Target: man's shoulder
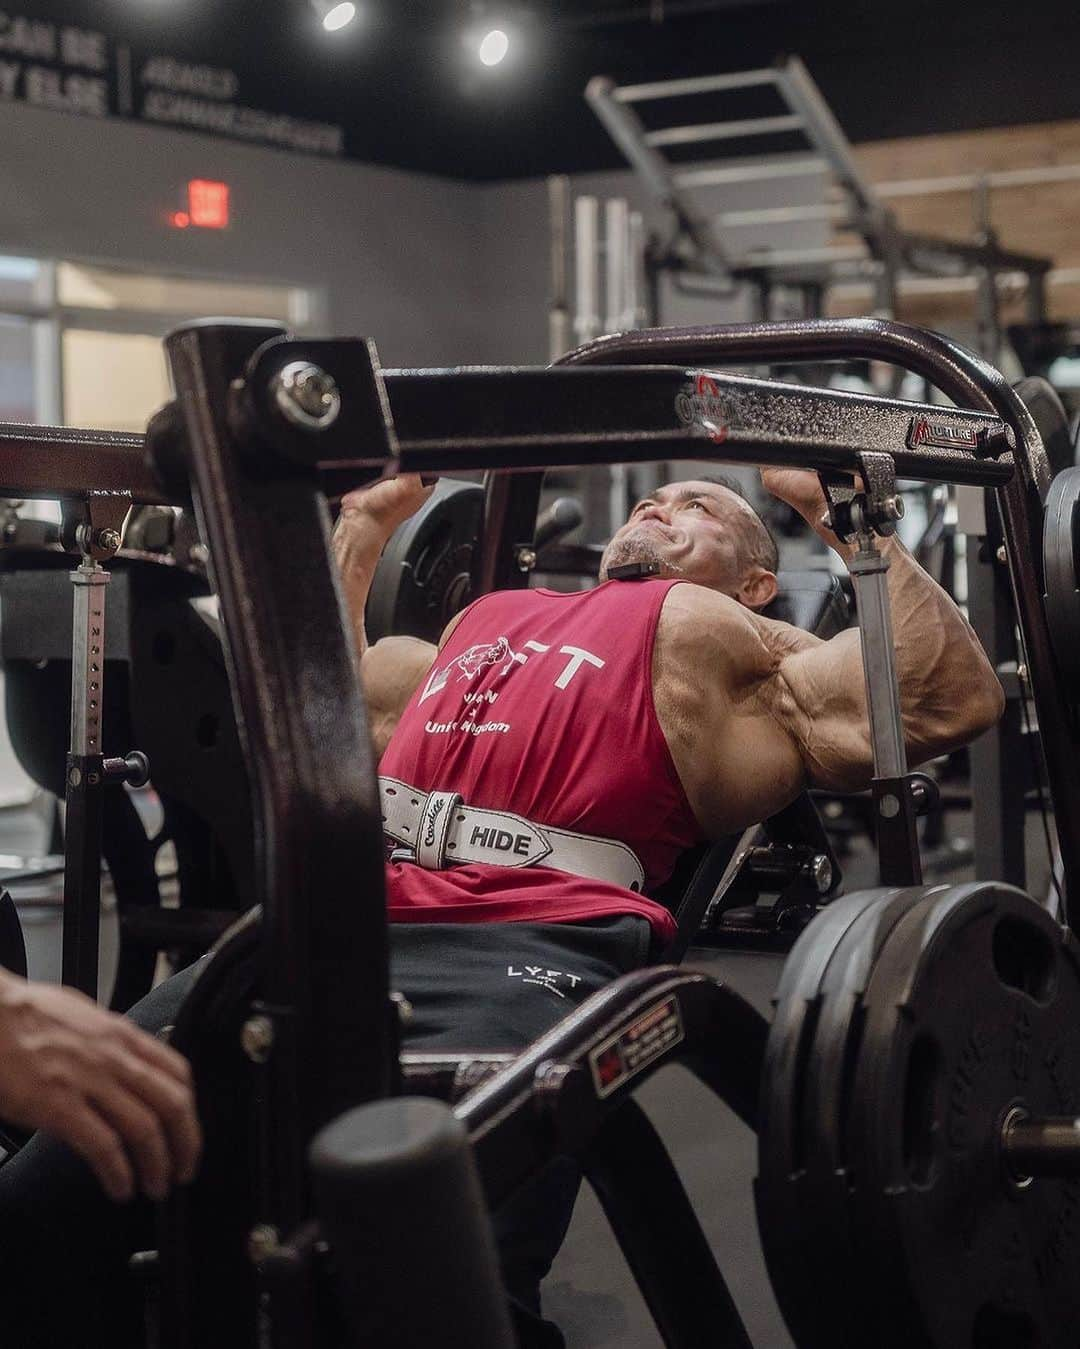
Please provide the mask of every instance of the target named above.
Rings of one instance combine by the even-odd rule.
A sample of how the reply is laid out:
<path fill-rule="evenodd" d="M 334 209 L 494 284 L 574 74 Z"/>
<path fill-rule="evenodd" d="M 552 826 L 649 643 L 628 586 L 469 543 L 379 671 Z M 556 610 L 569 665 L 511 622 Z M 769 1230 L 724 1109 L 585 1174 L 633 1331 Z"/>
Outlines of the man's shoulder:
<path fill-rule="evenodd" d="M 665 598 L 658 630 L 658 645 L 667 657 L 713 669 L 720 663 L 742 674 L 760 677 L 769 674 L 775 666 L 774 655 L 763 631 L 763 622 L 758 615 L 731 597 L 701 585 L 687 582 L 672 587 Z"/>
<path fill-rule="evenodd" d="M 684 582 L 672 586 L 665 597 L 662 612 L 663 624 L 673 632 L 685 630 L 690 633 L 701 632 L 703 636 L 716 631 L 727 631 L 733 628 L 752 630 L 754 617 L 744 606 L 728 595 L 693 582 Z"/>

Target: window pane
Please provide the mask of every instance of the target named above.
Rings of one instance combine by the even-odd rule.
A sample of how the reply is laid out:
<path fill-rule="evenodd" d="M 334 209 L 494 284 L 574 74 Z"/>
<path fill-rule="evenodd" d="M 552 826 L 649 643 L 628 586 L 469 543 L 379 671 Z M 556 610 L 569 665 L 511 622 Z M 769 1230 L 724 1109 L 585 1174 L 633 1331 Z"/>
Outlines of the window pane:
<path fill-rule="evenodd" d="M 150 313 L 185 317 L 222 316 L 269 319 L 287 323 L 302 323 L 306 320 L 307 296 L 303 289 L 243 282 L 207 281 L 135 273 L 63 262 L 57 268 L 58 299 L 61 305 L 78 308 Z"/>
<path fill-rule="evenodd" d="M 66 329 L 62 337 L 64 420 L 68 426 L 142 432 L 152 414 L 171 398 L 171 393 L 166 364 L 160 339 L 149 335 Z"/>
<path fill-rule="evenodd" d="M 36 260 L 0 254 L 0 305 L 31 306 L 45 305 L 48 301 L 46 272 L 42 264 Z"/>
<path fill-rule="evenodd" d="M 0 315 L 0 421 L 31 422 L 36 421 L 36 394 L 33 331 L 32 321 Z"/>

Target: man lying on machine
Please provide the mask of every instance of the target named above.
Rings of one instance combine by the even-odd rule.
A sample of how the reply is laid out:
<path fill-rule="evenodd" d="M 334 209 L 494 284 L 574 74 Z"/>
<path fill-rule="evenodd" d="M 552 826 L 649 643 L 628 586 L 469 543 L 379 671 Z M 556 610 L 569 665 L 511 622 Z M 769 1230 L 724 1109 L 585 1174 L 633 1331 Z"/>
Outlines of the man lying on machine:
<path fill-rule="evenodd" d="M 776 593 L 777 549 L 757 514 L 736 491 L 714 479 L 667 484 L 639 503 L 603 554 L 601 587 L 572 594 L 520 589 L 483 596 L 450 623 L 438 648 L 409 637 L 386 637 L 368 649 L 362 617 L 376 563 L 393 530 L 430 495 L 416 477 L 402 477 L 347 496 L 334 540 L 381 766 L 393 979 L 412 1005 L 405 1046 L 425 1050 L 519 1051 L 608 981 L 661 954 L 675 931 L 671 914 L 647 896 L 669 876 L 678 854 L 704 839 L 720 838 L 776 813 L 809 783 L 847 791 L 867 786 L 872 770 L 859 634 L 850 629 L 827 641 L 759 615 Z M 77 1323 L 79 1344 L 127 1344 L 118 1329 L 121 1252 L 142 1240 L 131 1217 L 106 1223 L 101 1202 L 92 1217 L 85 1174 L 79 1201 L 72 1199 L 80 1165 L 39 1137 L 0 1172 L 0 1242 L 20 1243 L 19 1222 L 43 1240 L 5 1268 L 15 1287 L 2 1289 L 5 1326 L 15 1317 L 15 1301 L 64 1316 L 42 1282 L 31 1297 L 35 1257 L 55 1271 L 59 1233 L 83 1279 Z M 977 736 L 1002 714 L 1003 694 L 977 639 L 956 606 L 895 539 L 884 541 L 907 747 L 912 763 L 927 760 Z M 570 1164 L 555 1166 L 494 1217 L 504 1274 L 521 1345 L 560 1345 L 563 1337 L 540 1313 L 539 1286 L 566 1232 L 579 1179 Z M 832 546 L 847 555 L 828 529 L 824 496 L 812 472 L 768 470 L 762 480 Z M 145 1026 L 166 1025 L 192 977 L 187 971 L 151 994 L 132 1014 Z M 24 1349 L 64 1341 L 30 1319 Z"/>
<path fill-rule="evenodd" d="M 719 839 L 775 814 L 809 784 L 845 791 L 867 787 L 873 770 L 859 632 L 848 630 L 827 641 L 758 614 L 776 596 L 777 547 L 748 501 L 722 481 L 669 483 L 639 502 L 603 553 L 600 588 L 569 594 L 533 589 L 486 595 L 449 623 L 438 649 L 408 636 L 366 644 L 363 613 L 374 569 L 389 534 L 429 495 L 418 479 L 404 477 L 346 497 L 334 538 L 380 762 L 382 803 L 391 855 L 386 883 L 396 951 L 394 977 L 418 1009 L 415 1033 L 433 1048 L 521 1048 L 606 980 L 661 952 L 674 934 L 673 916 L 647 896 L 670 875 L 678 855 L 703 839 Z M 884 541 L 907 749 L 912 762 L 922 762 L 975 737 L 1001 716 L 1003 693 L 973 631 L 949 598 L 895 538 Z M 572 1205 L 557 1206 L 554 1179 L 546 1186 L 550 1206 L 496 1219 L 500 1248 L 522 1344 L 560 1344 L 561 1336 L 539 1318 L 538 1285 L 561 1241 Z M 762 481 L 846 559 L 853 553 L 828 530 L 825 495 L 814 472 L 765 470 Z M 586 955 L 600 959 L 600 982 L 582 967 Z M 455 961 L 453 997 L 440 957 Z"/>

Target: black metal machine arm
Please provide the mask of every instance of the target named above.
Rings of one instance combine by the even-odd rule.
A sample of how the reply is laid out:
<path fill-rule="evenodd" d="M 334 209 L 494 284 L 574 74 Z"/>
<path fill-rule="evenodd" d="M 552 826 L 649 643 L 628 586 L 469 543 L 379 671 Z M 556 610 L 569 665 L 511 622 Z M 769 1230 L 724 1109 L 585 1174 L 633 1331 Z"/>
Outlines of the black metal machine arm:
<path fill-rule="evenodd" d="M 1012 437 L 995 414 L 939 407 L 685 368 L 479 369 L 385 372 L 385 390 L 396 439 L 396 456 L 385 443 L 385 425 L 375 417 L 363 432 L 354 416 L 325 424 L 307 453 L 326 493 L 336 495 L 388 470 L 436 473 L 489 469 L 523 473 L 550 467 L 677 458 L 803 466 L 854 472 L 860 451 L 887 451 L 904 477 L 1002 487 L 1012 476 Z M 21 426 L 0 425 L 0 491 L 12 495 L 84 496 L 95 482 L 92 460 L 79 464 L 52 444 L 48 451 Z M 147 442 L 140 440 L 129 449 L 127 478 L 134 501 L 183 503 L 183 492 L 170 471 L 165 482 L 148 472 L 140 457 Z M 276 342 L 271 346 L 282 371 L 292 365 L 298 350 L 339 366 L 345 354 L 356 358 L 357 344 L 331 342 L 298 346 Z M 273 405 L 257 405 L 259 442 L 269 447 L 286 443 L 275 424 L 283 418 Z M 167 420 L 156 418 L 148 440 L 155 463 L 173 450 Z M 370 370 L 362 363 L 356 371 L 360 398 L 371 407 Z M 343 409 L 349 407 L 354 388 L 348 379 L 340 388 Z M 358 454 L 357 435 L 384 447 Z M 106 456 L 115 472 L 115 447 L 106 445 Z"/>
<path fill-rule="evenodd" d="M 197 325 L 175 333 L 166 343 L 178 396 L 197 514 L 213 561 L 234 702 L 252 782 L 257 840 L 257 890 L 265 910 L 261 1001 L 245 1030 L 245 1051 L 266 1079 L 267 1111 L 275 1126 L 265 1131 L 259 1221 L 286 1233 L 307 1215 L 305 1148 L 316 1130 L 352 1106 L 388 1093 L 396 1081 L 397 1046 L 388 991 L 381 824 L 370 738 L 331 556 L 326 508 L 314 472 L 249 435 L 238 444 L 231 425 L 238 410 L 231 386 L 276 330 L 254 325 Z"/>
<path fill-rule="evenodd" d="M 579 1154 L 589 1145 L 601 1123 L 646 1077 L 672 1058 L 685 1061 L 752 1129 L 755 1125 L 767 1023 L 761 1015 L 732 990 L 708 976 L 665 966 L 625 975 L 589 999 L 526 1050 L 479 1083 L 455 1108 L 469 1131 L 489 1201 L 495 1207 L 559 1153 Z M 421 1071 L 424 1055 L 409 1055 L 414 1086 Z"/>

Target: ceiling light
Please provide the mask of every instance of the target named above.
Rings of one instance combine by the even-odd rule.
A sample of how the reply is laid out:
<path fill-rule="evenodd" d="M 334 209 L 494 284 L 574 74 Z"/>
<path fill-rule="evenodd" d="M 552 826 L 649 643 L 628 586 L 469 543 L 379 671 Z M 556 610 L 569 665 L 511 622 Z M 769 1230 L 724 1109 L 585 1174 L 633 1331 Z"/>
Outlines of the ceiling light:
<path fill-rule="evenodd" d="M 311 0 L 312 6 L 320 17 L 323 28 L 329 32 L 334 32 L 344 28 L 355 19 L 357 12 L 356 4 L 349 0 Z"/>
<path fill-rule="evenodd" d="M 484 36 L 479 45 L 479 59 L 485 66 L 492 67 L 501 63 L 508 54 L 510 43 L 506 32 L 500 29 L 493 29 Z"/>

